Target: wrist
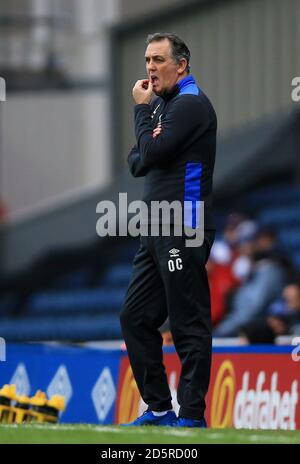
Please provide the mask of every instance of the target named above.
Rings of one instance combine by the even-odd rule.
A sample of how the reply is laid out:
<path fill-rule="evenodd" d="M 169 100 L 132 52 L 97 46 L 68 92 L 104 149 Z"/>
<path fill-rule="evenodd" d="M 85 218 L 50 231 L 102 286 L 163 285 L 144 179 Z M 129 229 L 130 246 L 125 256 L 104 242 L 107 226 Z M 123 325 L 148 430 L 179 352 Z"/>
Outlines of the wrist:
<path fill-rule="evenodd" d="M 145 104 L 149 105 L 150 104 L 150 100 L 143 100 L 141 101 L 136 101 L 136 104 Z"/>

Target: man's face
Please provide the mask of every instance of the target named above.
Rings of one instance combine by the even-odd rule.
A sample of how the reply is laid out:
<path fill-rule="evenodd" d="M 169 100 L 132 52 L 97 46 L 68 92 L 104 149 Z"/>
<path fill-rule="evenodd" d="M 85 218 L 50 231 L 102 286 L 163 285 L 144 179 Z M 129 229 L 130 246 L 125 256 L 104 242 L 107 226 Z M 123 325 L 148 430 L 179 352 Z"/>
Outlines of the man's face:
<path fill-rule="evenodd" d="M 148 45 L 145 54 L 147 74 L 153 85 L 153 90 L 156 95 L 160 95 L 166 91 L 170 91 L 183 76 L 183 72 L 180 65 L 176 63 L 172 57 L 171 50 L 171 45 L 168 39 L 158 41 L 154 41 Z"/>
<path fill-rule="evenodd" d="M 285 287 L 283 291 L 283 296 L 288 304 L 289 308 L 295 311 L 300 311 L 300 289 L 298 285 L 290 284 Z"/>

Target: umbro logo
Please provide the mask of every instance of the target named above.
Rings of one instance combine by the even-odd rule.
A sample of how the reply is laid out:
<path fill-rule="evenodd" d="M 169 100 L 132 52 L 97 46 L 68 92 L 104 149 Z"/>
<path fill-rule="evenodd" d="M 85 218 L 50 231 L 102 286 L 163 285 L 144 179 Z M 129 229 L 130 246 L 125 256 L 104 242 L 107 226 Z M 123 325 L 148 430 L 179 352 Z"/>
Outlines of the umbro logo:
<path fill-rule="evenodd" d="M 169 251 L 170 257 L 178 257 L 180 252 L 181 251 L 175 248 L 174 248 Z"/>
<path fill-rule="evenodd" d="M 171 248 L 173 249 L 169 250 L 170 258 L 168 261 L 168 268 L 170 272 L 173 272 L 177 270 L 180 271 L 183 269 L 183 262 L 181 258 L 179 256 L 180 250 L 179 250 L 175 248 Z M 172 258 L 176 258 L 177 259 L 172 259 Z"/>

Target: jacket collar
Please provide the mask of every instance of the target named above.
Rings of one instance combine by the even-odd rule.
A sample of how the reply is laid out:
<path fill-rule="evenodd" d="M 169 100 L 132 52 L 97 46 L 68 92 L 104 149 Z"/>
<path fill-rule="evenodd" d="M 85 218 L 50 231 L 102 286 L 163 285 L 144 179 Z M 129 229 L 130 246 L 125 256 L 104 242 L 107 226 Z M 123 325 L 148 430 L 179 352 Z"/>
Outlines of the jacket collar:
<path fill-rule="evenodd" d="M 196 84 L 196 82 L 193 76 L 194 75 L 189 74 L 189 75 L 182 79 L 169 91 L 162 94 L 161 95 L 161 99 L 162 97 L 165 101 L 169 101 L 177 95 L 182 91 L 188 86 L 192 84 Z"/>

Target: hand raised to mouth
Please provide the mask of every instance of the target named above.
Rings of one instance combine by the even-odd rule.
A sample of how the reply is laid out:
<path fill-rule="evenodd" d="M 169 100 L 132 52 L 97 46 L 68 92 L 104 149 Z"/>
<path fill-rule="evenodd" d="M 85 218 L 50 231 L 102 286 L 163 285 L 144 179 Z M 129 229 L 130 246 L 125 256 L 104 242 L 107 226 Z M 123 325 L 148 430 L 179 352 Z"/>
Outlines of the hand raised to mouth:
<path fill-rule="evenodd" d="M 153 87 L 152 82 L 148 79 L 143 79 L 137 81 L 132 91 L 132 94 L 136 104 L 149 104 L 153 95 Z"/>

